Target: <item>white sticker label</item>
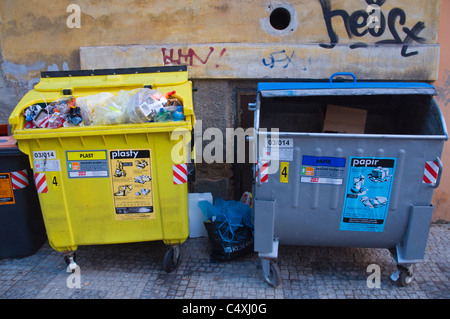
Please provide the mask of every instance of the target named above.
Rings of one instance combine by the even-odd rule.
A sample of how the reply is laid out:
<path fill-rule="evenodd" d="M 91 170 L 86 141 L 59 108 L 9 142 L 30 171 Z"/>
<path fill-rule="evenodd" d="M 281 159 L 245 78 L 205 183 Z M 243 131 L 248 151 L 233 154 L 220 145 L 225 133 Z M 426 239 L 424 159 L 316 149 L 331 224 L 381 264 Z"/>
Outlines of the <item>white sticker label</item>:
<path fill-rule="evenodd" d="M 61 171 L 60 160 L 34 160 L 34 169 L 36 173 L 49 172 Z"/>
<path fill-rule="evenodd" d="M 108 177 L 108 171 L 79 171 L 77 172 L 69 172 L 69 176 L 70 178 L 79 177 Z"/>
<path fill-rule="evenodd" d="M 57 153 L 53 150 L 49 151 L 39 151 L 33 152 L 33 159 L 36 160 L 54 159 L 57 159 L 56 154 Z"/>
<path fill-rule="evenodd" d="M 270 148 L 264 147 L 263 149 L 263 153 L 262 157 L 263 159 L 268 161 L 272 160 L 293 161 L 293 148 Z"/>
<path fill-rule="evenodd" d="M 301 178 L 301 182 L 304 183 L 310 183 L 327 184 L 338 185 L 342 185 L 343 181 L 342 179 L 327 178 L 307 177 L 302 176 Z"/>
<path fill-rule="evenodd" d="M 278 138 L 266 138 L 264 141 L 263 153 L 262 155 L 263 159 L 268 161 L 272 160 L 293 161 L 293 152 L 294 142 L 292 138 Z"/>
<path fill-rule="evenodd" d="M 291 138 L 266 138 L 265 141 L 265 146 L 268 147 L 274 147 L 278 146 L 280 148 L 293 148 L 294 144 L 293 139 Z"/>

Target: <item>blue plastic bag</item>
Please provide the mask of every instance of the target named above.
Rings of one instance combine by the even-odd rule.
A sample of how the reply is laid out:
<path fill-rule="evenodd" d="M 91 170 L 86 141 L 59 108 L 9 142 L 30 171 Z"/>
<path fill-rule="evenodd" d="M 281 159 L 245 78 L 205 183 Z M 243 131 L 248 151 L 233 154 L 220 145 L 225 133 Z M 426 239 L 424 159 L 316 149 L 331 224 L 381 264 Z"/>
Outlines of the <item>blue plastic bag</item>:
<path fill-rule="evenodd" d="M 212 246 L 212 257 L 217 260 L 221 261 L 234 259 L 245 254 L 253 252 L 253 224 L 251 218 L 251 207 L 238 201 L 228 201 L 218 198 L 213 205 L 206 201 L 201 201 L 197 204 L 202 211 L 206 218 L 204 224 L 207 231 L 210 242 Z"/>

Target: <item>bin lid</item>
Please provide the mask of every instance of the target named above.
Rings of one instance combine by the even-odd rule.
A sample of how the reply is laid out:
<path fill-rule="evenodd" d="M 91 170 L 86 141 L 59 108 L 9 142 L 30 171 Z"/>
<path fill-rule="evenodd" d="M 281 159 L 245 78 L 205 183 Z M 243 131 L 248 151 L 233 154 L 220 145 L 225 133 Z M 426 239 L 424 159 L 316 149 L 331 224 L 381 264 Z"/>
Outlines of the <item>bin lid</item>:
<path fill-rule="evenodd" d="M 267 82 L 258 84 L 258 91 L 264 97 L 300 96 L 319 96 L 348 95 L 436 95 L 436 91 L 434 87 L 426 83 L 414 82 L 357 82 L 355 74 L 345 73 L 334 73 L 327 82 Z M 344 75 L 353 77 L 353 81 L 349 82 L 333 82 L 333 77 Z"/>
<path fill-rule="evenodd" d="M 29 139 L 40 138 L 48 138 L 68 136 L 84 136 L 97 135 L 101 130 L 103 135 L 110 135 L 123 134 L 125 129 L 130 133 L 156 132 L 157 131 L 164 132 L 183 127 L 192 131 L 195 120 L 192 97 L 192 83 L 188 78 L 187 65 L 178 65 L 176 66 L 165 66 L 134 68 L 83 70 L 41 72 L 41 78 L 39 83 L 21 99 L 9 117 L 9 122 L 12 126 L 11 130 L 17 140 Z M 25 129 L 25 122 L 23 113 L 26 108 L 34 104 L 46 104 L 64 97 L 73 96 L 77 98 L 107 92 L 116 94 L 122 90 L 129 91 L 142 88 L 159 89 L 163 92 L 176 90 L 176 96 L 182 100 L 185 121 L 172 121 L 168 122 L 123 124 L 111 125 L 62 127 L 57 129 L 44 128 L 37 130 L 31 130 Z"/>
<path fill-rule="evenodd" d="M 35 86 L 34 90 L 40 92 L 48 92 L 55 91 L 60 92 L 64 89 L 68 91 L 76 91 L 91 90 L 95 88 L 100 91 L 104 89 L 115 87 L 120 87 L 124 89 L 128 87 L 132 88 L 141 87 L 152 87 L 177 84 L 178 83 L 184 83 L 188 81 L 187 66 L 181 65 L 179 66 L 147 67 L 139 68 L 104 69 L 60 71 L 53 71 L 41 72 L 41 81 Z"/>

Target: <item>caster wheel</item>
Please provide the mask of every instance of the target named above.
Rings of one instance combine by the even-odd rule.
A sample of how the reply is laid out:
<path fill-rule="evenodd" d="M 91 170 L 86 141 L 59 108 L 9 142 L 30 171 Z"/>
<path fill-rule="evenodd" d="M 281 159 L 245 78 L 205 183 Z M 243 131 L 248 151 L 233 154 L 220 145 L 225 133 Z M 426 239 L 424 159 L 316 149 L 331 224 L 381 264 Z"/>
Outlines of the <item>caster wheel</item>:
<path fill-rule="evenodd" d="M 414 277 L 414 275 L 412 271 L 405 270 L 401 270 L 400 273 L 399 278 L 399 282 L 401 286 L 406 287 L 410 285 Z"/>
<path fill-rule="evenodd" d="M 74 274 L 75 270 L 78 266 L 76 263 L 76 254 L 74 253 L 64 254 L 64 260 L 68 267 Z"/>
<path fill-rule="evenodd" d="M 169 248 L 165 254 L 163 261 L 163 269 L 168 273 L 172 272 L 178 267 L 180 260 L 180 255 L 179 248 L 178 246 L 173 248 Z"/>
<path fill-rule="evenodd" d="M 64 255 L 64 260 L 67 265 L 69 265 L 71 262 L 70 257 L 72 257 L 73 262 L 76 262 L 76 255 L 74 252 L 71 256 L 69 255 Z"/>
<path fill-rule="evenodd" d="M 392 274 L 391 276 L 391 280 L 398 283 L 401 287 L 406 287 L 410 285 L 414 277 L 414 272 L 413 265 L 406 266 L 400 265 L 398 265 L 398 271 Z"/>
<path fill-rule="evenodd" d="M 264 280 L 271 286 L 275 288 L 281 284 L 281 272 L 278 265 L 275 261 L 271 261 L 270 264 L 269 272 L 266 274 L 264 274 Z"/>

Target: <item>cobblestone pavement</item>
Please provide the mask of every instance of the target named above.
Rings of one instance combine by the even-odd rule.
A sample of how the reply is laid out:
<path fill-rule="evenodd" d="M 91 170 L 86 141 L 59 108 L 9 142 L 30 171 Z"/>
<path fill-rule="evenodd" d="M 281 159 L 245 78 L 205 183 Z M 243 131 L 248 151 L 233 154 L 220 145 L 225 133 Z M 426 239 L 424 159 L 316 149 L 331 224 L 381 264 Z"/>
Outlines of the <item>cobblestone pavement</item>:
<path fill-rule="evenodd" d="M 67 268 L 62 256 L 46 243 L 31 257 L 0 260 L 0 299 L 139 299 L 236 299 L 240 298 L 261 299 L 448 299 L 450 295 L 449 241 L 450 224 L 431 226 L 425 258 L 415 266 L 415 278 L 409 287 L 401 287 L 390 280 L 390 276 L 396 269 L 396 264 L 386 249 L 372 249 L 281 246 L 279 250 L 279 264 L 282 274 L 282 284 L 275 289 L 266 284 L 262 276 L 261 265 L 256 253 L 228 262 L 218 263 L 210 261 L 210 251 L 208 238 L 188 239 L 181 247 L 181 261 L 177 270 L 168 274 L 162 269 L 162 261 L 166 248 L 162 242 L 157 242 L 92 246 L 80 246 L 77 252 L 77 262 L 80 267 L 79 287 L 68 288 L 68 280 L 73 287 L 77 282 Z M 378 264 L 381 270 L 381 288 L 368 288 L 367 280 L 370 273 L 366 271 L 369 264 Z"/>

